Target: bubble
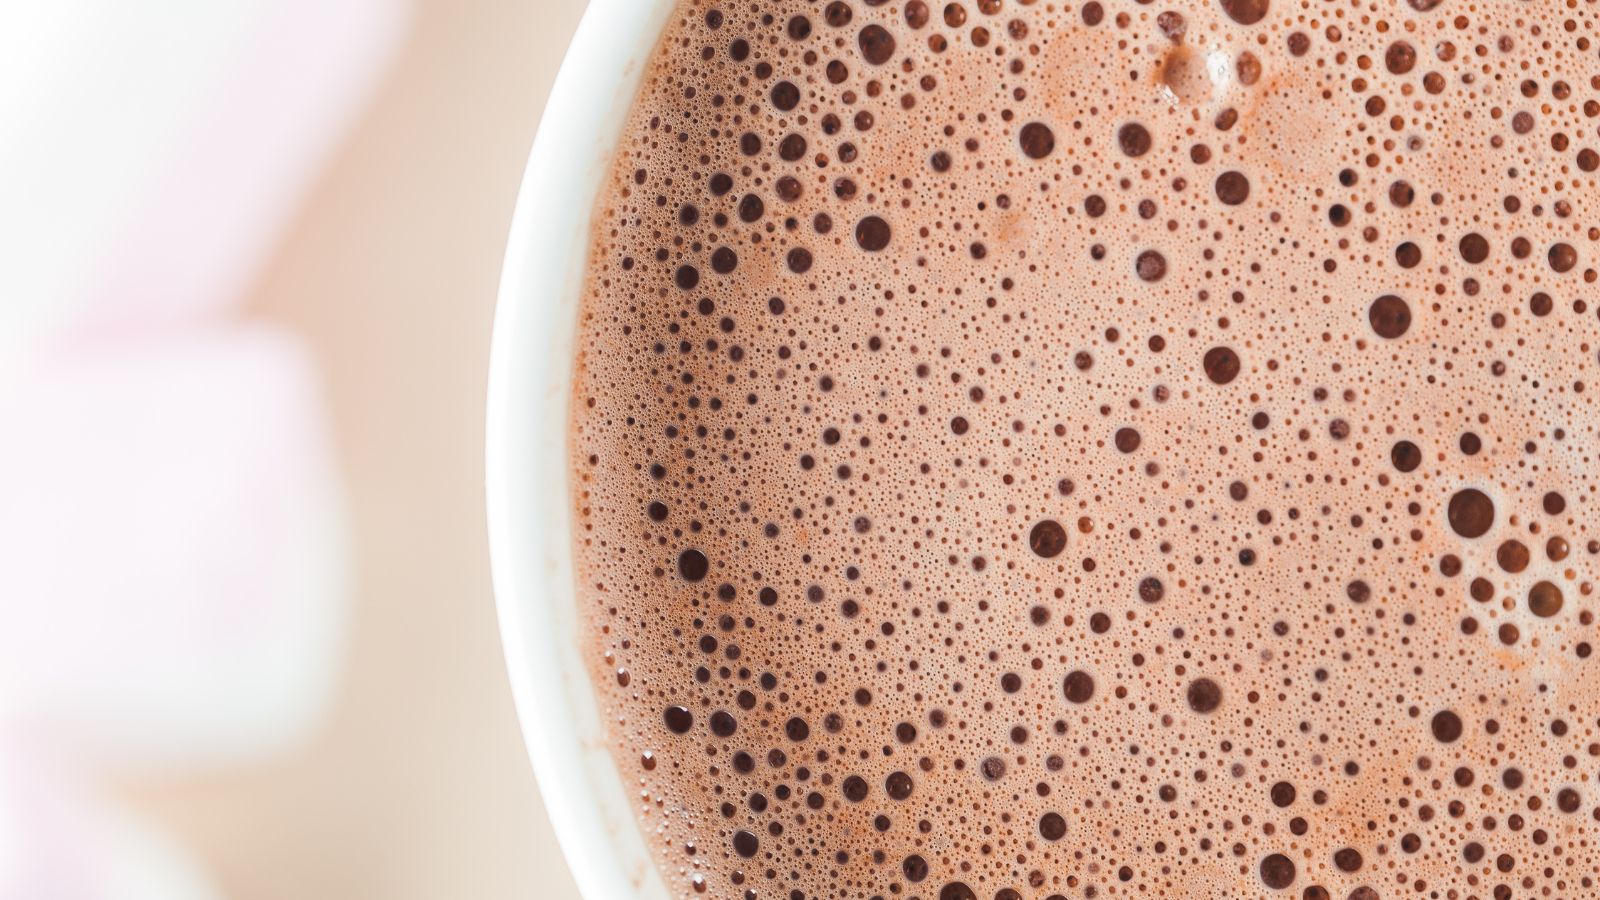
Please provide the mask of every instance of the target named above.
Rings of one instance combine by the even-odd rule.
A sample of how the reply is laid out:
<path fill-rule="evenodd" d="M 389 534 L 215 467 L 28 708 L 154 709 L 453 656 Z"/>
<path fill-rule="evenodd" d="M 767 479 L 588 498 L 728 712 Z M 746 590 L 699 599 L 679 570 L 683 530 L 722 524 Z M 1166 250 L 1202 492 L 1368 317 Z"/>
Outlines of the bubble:
<path fill-rule="evenodd" d="M 1225 13 L 1235 22 L 1242 25 L 1254 25 L 1260 22 L 1267 14 L 1269 6 L 1268 0 L 1218 0 Z"/>
<path fill-rule="evenodd" d="M 1038 122 L 1032 122 L 1025 125 L 1020 132 L 1019 140 L 1024 153 L 1031 159 L 1042 159 L 1050 156 L 1055 147 L 1055 137 L 1053 131 L 1045 124 Z"/>
<path fill-rule="evenodd" d="M 1466 538 L 1477 538 L 1488 532 L 1495 520 L 1495 510 L 1492 501 L 1481 491 L 1474 488 L 1468 488 L 1456 492 L 1448 502 L 1447 515 L 1450 526 L 1455 533 Z"/>
<path fill-rule="evenodd" d="M 1040 835 L 1048 841 L 1058 841 L 1064 837 L 1068 826 L 1063 816 L 1055 812 L 1047 812 L 1040 818 L 1038 828 Z"/>
<path fill-rule="evenodd" d="M 1362 855 L 1355 849 L 1346 847 L 1336 851 L 1333 858 L 1335 867 L 1344 873 L 1352 873 L 1360 870 L 1363 863 Z"/>
<path fill-rule="evenodd" d="M 1005 762 L 999 758 L 991 756 L 984 759 L 980 764 L 980 771 L 987 780 L 993 781 L 998 780 L 1004 776 L 1006 769 Z"/>
<path fill-rule="evenodd" d="M 1280 853 L 1273 853 L 1263 858 L 1259 866 L 1259 871 L 1262 882 L 1269 888 L 1275 890 L 1281 890 L 1289 888 L 1296 879 L 1296 866 L 1290 858 Z"/>
<path fill-rule="evenodd" d="M 1270 794 L 1273 805 L 1279 808 L 1286 808 L 1294 804 L 1298 792 L 1292 783 L 1281 781 L 1275 783 L 1271 789 Z"/>
<path fill-rule="evenodd" d="M 1397 442 L 1391 447 L 1390 460 L 1395 469 L 1403 473 L 1408 473 L 1416 470 L 1423 461 L 1421 449 L 1414 443 L 1408 440 L 1402 440 Z"/>
<path fill-rule="evenodd" d="M 800 99 L 800 92 L 798 87 L 789 81 L 781 81 L 774 86 L 770 95 L 772 104 L 781 111 L 790 111 L 796 108 Z"/>
<path fill-rule="evenodd" d="M 1494 594 L 1493 583 L 1483 577 L 1475 577 L 1469 585 L 1469 594 L 1476 602 L 1483 603 L 1492 599 Z"/>
<path fill-rule="evenodd" d="M 1384 295 L 1373 302 L 1369 308 L 1368 317 L 1373 331 L 1383 338 L 1394 339 L 1401 337 L 1409 329 L 1411 322 L 1411 313 L 1409 305 L 1402 298 L 1392 295 Z"/>
<path fill-rule="evenodd" d="M 808 249 L 796 247 L 787 252 L 786 265 L 791 272 L 798 274 L 804 274 L 811 269 L 814 259 L 812 254 Z"/>
<path fill-rule="evenodd" d="M 1053 520 L 1043 520 L 1033 525 L 1029 535 L 1029 546 L 1035 554 L 1043 558 L 1055 558 L 1066 548 L 1067 538 L 1065 530 L 1059 523 Z"/>
<path fill-rule="evenodd" d="M 1122 125 L 1117 131 L 1117 142 L 1123 154 L 1129 157 L 1136 158 L 1143 156 L 1151 150 L 1153 140 L 1149 131 L 1144 125 L 1136 122 L 1130 122 Z"/>
<path fill-rule="evenodd" d="M 683 706 L 668 706 L 664 712 L 664 720 L 669 730 L 677 734 L 683 734 L 690 730 L 693 724 L 693 717 L 691 712 Z"/>
<path fill-rule="evenodd" d="M 965 882 L 955 881 L 947 884 L 940 890 L 939 900 L 978 900 L 976 893 Z"/>
<path fill-rule="evenodd" d="M 1540 580 L 1530 588 L 1528 596 L 1528 607 L 1537 616 L 1543 618 L 1549 618 L 1559 613 L 1564 603 L 1563 594 L 1559 587 L 1549 581 Z"/>
<path fill-rule="evenodd" d="M 810 735 L 810 726 L 802 717 L 792 717 L 784 724 L 784 731 L 789 740 L 796 742 L 806 741 Z"/>
<path fill-rule="evenodd" d="M 1385 64 L 1388 71 L 1393 74 L 1402 75 L 1409 73 L 1415 66 L 1417 58 L 1416 50 L 1410 42 L 1403 40 L 1396 40 L 1389 45 L 1385 53 Z"/>
<path fill-rule="evenodd" d="M 1186 697 L 1188 704 L 1193 711 L 1200 713 L 1209 713 L 1215 711 L 1222 702 L 1222 691 L 1220 685 L 1208 678 L 1199 678 L 1190 683 L 1186 692 Z"/>
<path fill-rule="evenodd" d="M 1203 367 L 1207 377 L 1215 384 L 1224 385 L 1233 381 L 1240 374 L 1241 363 L 1238 357 L 1230 347 L 1218 346 L 1207 351 L 1203 360 Z"/>
<path fill-rule="evenodd" d="M 1139 278 L 1146 282 L 1157 282 L 1163 279 L 1167 272 L 1167 263 L 1165 257 L 1159 252 L 1152 250 L 1147 250 L 1140 253 L 1136 259 L 1135 270 Z"/>
<path fill-rule="evenodd" d="M 1561 561 L 1565 559 L 1570 552 L 1570 545 L 1564 538 L 1557 536 L 1547 540 L 1546 545 L 1546 557 L 1552 561 Z"/>
<path fill-rule="evenodd" d="M 1235 63 L 1235 70 L 1239 83 L 1247 86 L 1254 85 L 1260 78 L 1263 71 L 1258 57 L 1246 50 L 1240 54 Z"/>
<path fill-rule="evenodd" d="M 881 251 L 887 247 L 890 241 L 891 230 L 887 222 L 878 216 L 866 216 L 858 222 L 855 229 L 855 238 L 858 245 L 867 252 L 876 252 Z"/>
<path fill-rule="evenodd" d="M 807 147 L 807 142 L 803 137 L 797 134 L 791 134 L 784 137 L 779 146 L 779 155 L 781 159 L 792 162 L 800 160 L 805 154 Z"/>
<path fill-rule="evenodd" d="M 1548 253 L 1549 267 L 1557 273 L 1566 273 L 1575 267 L 1577 262 L 1577 251 L 1573 246 L 1567 243 L 1562 242 L 1552 245 Z"/>
<path fill-rule="evenodd" d="M 1066 676 L 1063 685 L 1064 692 L 1068 701 L 1075 704 L 1086 703 L 1094 696 L 1095 686 L 1093 678 L 1087 673 L 1080 670 L 1075 670 Z"/>
<path fill-rule="evenodd" d="M 1435 739 L 1443 743 L 1453 743 L 1461 738 L 1463 731 L 1463 722 L 1455 712 L 1448 710 L 1436 712 L 1431 721 L 1431 730 Z"/>
<path fill-rule="evenodd" d="M 1499 566 L 1506 572 L 1515 574 L 1524 571 L 1530 562 L 1530 554 L 1527 546 L 1520 541 L 1511 539 L 1501 543 L 1496 552 L 1496 560 Z"/>
<path fill-rule="evenodd" d="M 1557 795 L 1557 807 L 1561 812 L 1569 814 L 1578 812 L 1581 807 L 1582 799 L 1578 791 L 1572 788 L 1562 788 Z"/>
<path fill-rule="evenodd" d="M 1159 579 L 1152 576 L 1141 579 L 1138 588 L 1138 593 L 1141 600 L 1147 603 L 1155 603 L 1160 601 L 1165 593 L 1165 588 Z"/>
<path fill-rule="evenodd" d="M 1219 200 L 1225 204 L 1232 206 L 1240 205 L 1246 201 L 1250 194 L 1251 185 L 1246 175 L 1238 171 L 1227 171 L 1220 174 L 1215 181 L 1215 193 Z"/>
<path fill-rule="evenodd" d="M 889 31 L 880 25 L 872 24 L 863 28 L 858 35 L 858 41 L 862 57 L 871 65 L 883 65 L 893 57 L 896 47 L 895 39 Z"/>
<path fill-rule="evenodd" d="M 680 553 L 678 561 L 678 569 L 681 577 L 690 582 L 697 582 L 702 580 L 707 576 L 709 569 L 709 561 L 703 552 L 697 549 L 686 549 Z"/>

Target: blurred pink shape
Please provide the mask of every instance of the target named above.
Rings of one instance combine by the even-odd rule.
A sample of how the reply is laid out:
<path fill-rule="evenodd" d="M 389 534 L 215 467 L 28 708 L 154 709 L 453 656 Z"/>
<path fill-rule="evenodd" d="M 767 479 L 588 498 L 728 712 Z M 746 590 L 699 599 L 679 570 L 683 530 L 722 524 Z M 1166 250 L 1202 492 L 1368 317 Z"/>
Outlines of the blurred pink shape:
<path fill-rule="evenodd" d="M 98 774 L 189 771 L 261 760 L 306 738 L 331 703 L 342 656 L 348 567 L 341 494 L 317 373 L 302 342 L 279 328 L 228 321 L 399 44 L 410 4 L 404 0 L 187 0 L 154 6 L 111 0 L 19 5 L 0 11 L 0 122 L 32 142 L 0 146 L 0 186 L 40 203 L 37 209 L 0 208 L 0 238 L 18 251 L 13 267 L 0 267 L 0 306 L 0 900 L 209 900 L 216 895 L 183 852 L 119 810 L 95 786 Z"/>
<path fill-rule="evenodd" d="M 118 900 L 216 900 L 218 894 L 185 851 L 153 829 L 94 794 L 77 774 L 50 763 L 48 755 L 24 744 L 8 743 L 7 735 L 0 735 L 0 810 L 9 815 L 0 815 L 0 900 L 78 900 L 103 897 Z"/>
<path fill-rule="evenodd" d="M 86 829 L 81 813 L 80 786 L 72 779 L 65 779 L 21 746 L 14 746 L 0 736 L 0 809 L 7 813 L 0 816 L 0 900 L 22 900 L 26 898 L 70 898 L 90 896 L 100 880 L 95 861 L 86 857 L 81 835 Z"/>
<path fill-rule="evenodd" d="M 288 225 L 325 161 L 351 123 L 352 115 L 374 88 L 404 28 L 410 3 L 399 0 L 277 0 L 274 8 L 231 61 L 229 77 L 219 83 L 148 186 L 139 213 L 122 224 L 114 254 L 105 260 L 94 282 L 84 324 L 92 326 L 110 323 L 141 327 L 238 302 L 273 248 L 271 237 Z"/>
<path fill-rule="evenodd" d="M 22 720 L 104 764 L 125 768 L 193 768 L 257 758 L 303 736 L 330 697 L 342 623 L 345 556 L 338 494 L 316 378 L 299 342 L 266 326 L 216 326 L 127 341 L 83 341 L 57 352 L 30 372 L 30 390 L 0 403 L 0 497 L 0 681 L 16 687 L 8 702 L 13 720 Z"/>

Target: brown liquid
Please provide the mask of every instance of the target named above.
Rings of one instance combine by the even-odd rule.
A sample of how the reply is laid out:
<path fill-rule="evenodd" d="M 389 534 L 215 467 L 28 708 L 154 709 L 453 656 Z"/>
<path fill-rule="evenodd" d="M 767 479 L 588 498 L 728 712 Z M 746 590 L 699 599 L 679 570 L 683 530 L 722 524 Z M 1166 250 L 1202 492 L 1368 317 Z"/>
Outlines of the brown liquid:
<path fill-rule="evenodd" d="M 581 601 L 613 747 L 648 841 L 674 894 L 737 898 L 1571 898 L 1600 896 L 1600 676 L 1593 671 L 1597 437 L 1593 389 L 1600 325 L 1594 300 L 1600 199 L 1600 5 L 1590 0 L 1212 0 L 684 1 L 648 73 L 600 204 L 581 325 L 572 435 Z"/>

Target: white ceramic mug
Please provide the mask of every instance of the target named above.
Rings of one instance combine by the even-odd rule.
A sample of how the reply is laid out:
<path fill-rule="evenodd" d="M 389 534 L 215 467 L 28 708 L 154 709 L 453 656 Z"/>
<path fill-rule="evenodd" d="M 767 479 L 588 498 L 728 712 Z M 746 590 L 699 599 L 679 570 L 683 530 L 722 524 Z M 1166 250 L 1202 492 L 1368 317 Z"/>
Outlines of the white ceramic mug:
<path fill-rule="evenodd" d="M 555 83 L 534 144 L 511 231 L 495 324 L 488 409 L 487 488 L 493 574 L 506 657 L 523 731 L 548 811 L 582 894 L 592 898 L 666 898 L 669 894 L 651 859 L 633 811 L 638 791 L 625 785 L 612 759 L 591 675 L 581 651 L 573 569 L 567 430 L 578 310 L 584 280 L 592 213 L 646 65 L 676 4 L 671 0 L 591 0 Z"/>

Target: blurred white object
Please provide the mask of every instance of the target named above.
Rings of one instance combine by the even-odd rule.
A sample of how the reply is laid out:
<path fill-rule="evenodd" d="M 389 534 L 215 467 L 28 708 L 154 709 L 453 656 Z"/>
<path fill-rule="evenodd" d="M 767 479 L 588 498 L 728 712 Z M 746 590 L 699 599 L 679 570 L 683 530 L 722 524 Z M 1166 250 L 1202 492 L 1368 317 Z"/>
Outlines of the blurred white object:
<path fill-rule="evenodd" d="M 266 326 L 216 326 L 127 341 L 78 343 L 31 367 L 29 389 L 0 404 L 0 535 L 0 709 L 101 767 L 143 771 L 197 768 L 252 761 L 304 736 L 332 694 L 344 600 L 344 543 L 318 387 L 300 343 Z"/>
<path fill-rule="evenodd" d="M 397 50 L 409 17 L 410 0 L 73 0 L 66 2 L 0 2 L 0 244 L 0 375 L 45 332 L 85 316 L 121 323 L 172 320 L 237 302 L 315 177 Z"/>
<path fill-rule="evenodd" d="M 21 745 L 6 746 L 5 736 L 0 736 L 0 807 L 11 813 L 10 821 L 0 816 L 0 900 L 81 900 L 85 898 L 115 898 L 119 900 L 214 900 L 218 895 L 187 853 L 155 830 L 88 792 L 81 780 L 43 762 L 41 754 L 31 754 Z"/>
<path fill-rule="evenodd" d="M 98 773 L 184 772 L 261 760 L 306 738 L 332 699 L 342 651 L 348 569 L 341 498 L 317 375 L 303 345 L 286 332 L 229 318 L 398 47 L 409 15 L 406 0 L 75 0 L 65 3 L 0 2 L 0 351 L 0 900 L 209 900 L 217 895 L 182 851 L 122 813 L 95 788 Z"/>

